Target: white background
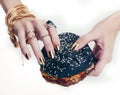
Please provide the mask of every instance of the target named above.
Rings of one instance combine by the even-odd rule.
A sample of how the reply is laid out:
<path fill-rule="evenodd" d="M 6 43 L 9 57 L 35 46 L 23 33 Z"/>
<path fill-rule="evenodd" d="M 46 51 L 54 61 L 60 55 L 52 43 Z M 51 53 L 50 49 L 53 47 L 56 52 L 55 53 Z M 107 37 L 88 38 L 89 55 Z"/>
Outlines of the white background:
<path fill-rule="evenodd" d="M 24 58 L 22 59 L 21 53 L 19 48 L 17 49 L 14 48 L 9 39 L 9 37 L 7 33 L 7 29 L 4 22 L 5 14 L 1 7 L 0 8 L 0 95 L 68 95 L 66 94 L 73 95 L 86 95 L 90 94 L 95 95 L 120 95 L 120 74 L 119 76 L 120 70 L 120 38 L 120 34 L 117 36 L 114 48 L 113 57 L 112 61 L 108 64 L 106 66 L 100 76 L 96 77 L 88 77 L 83 81 L 78 83 L 78 84 L 68 87 L 64 87 L 46 82 L 41 76 L 39 69 L 40 68 L 33 54 L 32 53 L 32 57 L 30 61 L 28 61 Z M 77 34 L 82 35 L 90 31 L 95 24 L 103 19 L 108 16 L 119 10 L 120 10 L 120 0 L 22 0 L 25 5 L 27 5 L 32 12 L 37 15 L 38 18 L 45 19 L 49 19 L 53 20 L 56 25 L 57 25 L 59 33 L 64 32 L 73 32 Z M 24 66 L 22 66 L 22 61 L 23 61 L 24 62 Z"/>

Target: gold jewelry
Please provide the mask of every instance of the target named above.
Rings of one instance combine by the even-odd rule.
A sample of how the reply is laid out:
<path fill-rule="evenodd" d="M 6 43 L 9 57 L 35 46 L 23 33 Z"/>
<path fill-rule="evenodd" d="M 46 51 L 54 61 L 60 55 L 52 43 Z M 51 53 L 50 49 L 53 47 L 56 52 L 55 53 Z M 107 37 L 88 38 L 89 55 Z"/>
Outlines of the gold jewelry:
<path fill-rule="evenodd" d="M 45 37 L 49 36 L 49 34 L 47 34 L 40 37 L 43 39 Z"/>
<path fill-rule="evenodd" d="M 27 37 L 26 41 L 28 44 L 30 40 L 35 38 L 36 37 L 34 31 L 28 31 L 27 33 Z"/>
<path fill-rule="evenodd" d="M 15 47 L 18 47 L 18 42 L 16 37 L 14 33 L 13 27 L 15 22 L 23 18 L 30 17 L 30 18 L 34 18 L 36 17 L 32 14 L 30 12 L 26 6 L 21 4 L 19 5 L 18 5 L 13 8 L 7 13 L 6 17 L 5 21 L 6 19 L 6 24 L 8 27 L 8 33 L 12 42 Z"/>

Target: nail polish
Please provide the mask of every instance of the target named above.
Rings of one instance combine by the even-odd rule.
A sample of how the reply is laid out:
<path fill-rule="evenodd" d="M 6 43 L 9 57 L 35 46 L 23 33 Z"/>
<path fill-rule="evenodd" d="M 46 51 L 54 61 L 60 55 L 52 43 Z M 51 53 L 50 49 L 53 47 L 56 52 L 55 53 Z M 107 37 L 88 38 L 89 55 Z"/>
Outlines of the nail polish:
<path fill-rule="evenodd" d="M 43 57 L 42 57 L 40 58 L 39 59 L 40 63 L 42 63 L 42 65 L 45 65 Z"/>
<path fill-rule="evenodd" d="M 71 48 L 71 50 L 75 50 L 78 46 L 79 48 L 79 44 L 78 43 L 74 43 Z"/>
<path fill-rule="evenodd" d="M 60 46 L 58 45 L 56 45 L 56 50 L 59 51 L 60 50 Z"/>
<path fill-rule="evenodd" d="M 54 59 L 54 55 L 53 51 L 49 51 L 49 57 L 53 59 Z"/>
<path fill-rule="evenodd" d="M 26 56 L 25 54 L 26 59 L 28 59 L 29 61 L 30 58 L 26 52 Z"/>

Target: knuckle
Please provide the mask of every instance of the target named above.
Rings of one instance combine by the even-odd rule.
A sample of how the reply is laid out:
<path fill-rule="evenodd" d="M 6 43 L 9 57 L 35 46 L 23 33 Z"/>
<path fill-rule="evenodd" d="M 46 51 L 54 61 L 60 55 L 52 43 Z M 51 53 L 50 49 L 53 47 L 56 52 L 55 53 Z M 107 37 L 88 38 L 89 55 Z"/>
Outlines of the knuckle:
<path fill-rule="evenodd" d="M 80 42 L 84 43 L 85 42 L 85 38 L 86 37 L 82 36 L 81 37 L 80 36 L 76 42 L 78 43 L 82 43 Z"/>
<path fill-rule="evenodd" d="M 24 22 L 25 21 L 30 21 L 34 18 L 27 17 L 25 18 L 19 19 Z"/>
<path fill-rule="evenodd" d="M 48 31 L 43 27 L 44 28 L 40 29 L 43 33 L 47 33 L 48 35 Z"/>
<path fill-rule="evenodd" d="M 42 19 L 44 20 L 40 20 L 45 24 L 46 24 L 46 20 Z"/>
<path fill-rule="evenodd" d="M 24 20 L 23 19 L 22 24 L 26 26 L 32 23 L 28 20 Z"/>
<path fill-rule="evenodd" d="M 21 25 L 21 21 L 16 21 L 14 25 L 13 26 L 14 31 L 18 31 Z"/>
<path fill-rule="evenodd" d="M 40 20 L 36 18 L 35 18 L 31 20 L 32 22 L 32 23 L 36 24 L 40 24 L 41 25 L 42 24 L 42 20 Z"/>
<path fill-rule="evenodd" d="M 38 22 L 37 21 L 37 19 L 35 18 L 30 20 L 34 23 Z"/>

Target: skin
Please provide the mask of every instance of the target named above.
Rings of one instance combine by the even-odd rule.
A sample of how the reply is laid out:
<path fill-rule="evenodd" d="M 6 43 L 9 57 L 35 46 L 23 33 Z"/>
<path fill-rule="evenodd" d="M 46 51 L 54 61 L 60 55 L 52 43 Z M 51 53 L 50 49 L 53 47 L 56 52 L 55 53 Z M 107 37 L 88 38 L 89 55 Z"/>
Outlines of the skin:
<path fill-rule="evenodd" d="M 38 44 L 38 40 L 41 40 L 43 42 L 47 52 L 48 56 L 50 57 L 49 51 L 52 51 L 54 55 L 55 53 L 54 49 L 56 48 L 56 45 L 60 46 L 60 42 L 58 37 L 56 28 L 54 27 L 49 28 L 49 29 L 45 27 L 46 21 L 37 19 L 38 18 L 31 18 L 27 17 L 29 18 L 23 18 L 19 20 L 16 22 L 15 23 L 13 28 L 16 35 L 17 35 L 20 47 L 22 52 L 25 57 L 27 53 L 27 58 L 28 60 L 31 56 L 29 49 L 27 48 L 26 39 L 26 35 L 28 31 L 35 31 L 35 34 L 38 36 L 35 38 L 30 40 L 29 43 L 30 44 L 35 55 L 37 59 L 40 64 L 42 64 L 44 63 L 40 61 L 41 56 L 43 59 L 43 57 L 42 53 Z M 23 3 L 19 0 L 0 0 L 0 2 L 5 12 L 7 13 L 9 10 L 17 5 L 21 4 Z M 50 35 L 43 38 L 41 37 L 47 34 L 48 34 Z"/>
<path fill-rule="evenodd" d="M 112 57 L 112 53 L 115 40 L 116 37 L 120 27 L 120 12 L 118 12 L 108 17 L 95 25 L 91 31 L 81 37 L 76 41 L 79 45 L 80 46 L 74 49 L 77 50 L 78 50 L 82 48 L 87 44 L 92 41 L 96 42 L 94 47 L 93 52 L 98 59 L 99 60 L 95 68 L 90 75 L 93 76 L 97 76 L 99 75 L 106 64 L 109 63 Z M 15 32 L 18 37 L 21 50 L 24 55 L 27 53 L 29 56 L 30 58 L 30 52 L 28 49 L 25 41 L 26 31 L 35 30 L 35 32 L 38 36 L 34 39 L 30 40 L 30 44 L 39 63 L 41 64 L 43 63 L 39 62 L 39 58 L 43 57 L 43 56 L 39 47 L 37 39 L 43 41 L 44 44 L 49 57 L 49 53 L 48 52 L 52 50 L 54 53 L 54 49 L 58 43 L 59 46 L 60 44 L 60 43 L 59 39 L 57 35 L 57 30 L 53 27 L 49 29 L 48 30 L 45 26 L 45 21 L 34 18 L 23 18 L 15 23 L 14 28 Z M 0 2 L 5 12 L 7 13 L 10 9 L 19 4 L 22 4 L 20 0 L 0 0 Z M 49 33 L 50 35 L 42 39 L 41 36 L 44 35 L 48 34 Z"/>
<path fill-rule="evenodd" d="M 93 76 L 98 76 L 101 72 L 106 64 L 110 62 L 112 57 L 113 48 L 114 44 L 117 34 L 120 29 L 120 12 L 118 12 L 108 17 L 95 25 L 91 31 L 84 35 L 79 38 L 79 39 L 75 42 L 79 44 L 79 47 L 75 48 L 75 50 L 78 50 L 82 48 L 87 44 L 92 41 L 96 42 L 95 43 L 95 45 L 93 51 L 93 52 L 97 59 L 99 60 L 96 66 L 95 67 L 95 68 L 91 73 L 90 75 Z"/>

